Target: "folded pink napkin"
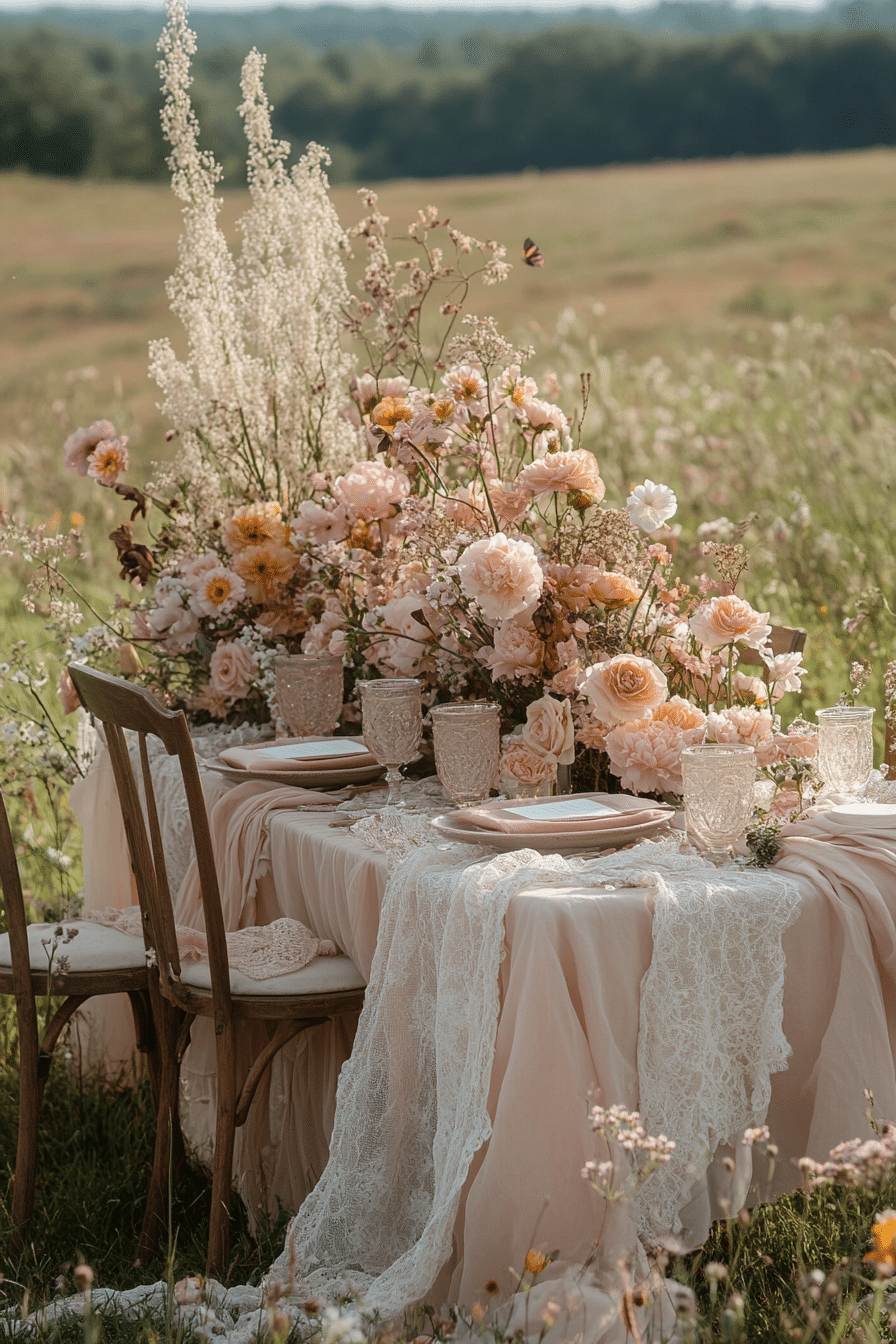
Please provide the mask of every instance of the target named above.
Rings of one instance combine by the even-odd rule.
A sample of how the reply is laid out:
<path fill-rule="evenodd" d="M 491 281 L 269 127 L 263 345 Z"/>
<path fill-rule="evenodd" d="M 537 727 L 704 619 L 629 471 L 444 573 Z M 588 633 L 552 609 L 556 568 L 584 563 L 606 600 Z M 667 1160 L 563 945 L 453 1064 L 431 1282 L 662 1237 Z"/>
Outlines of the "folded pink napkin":
<path fill-rule="evenodd" d="M 264 773 L 285 772 L 293 774 L 304 771 L 319 772 L 326 769 L 338 770 L 377 765 L 376 759 L 358 738 L 323 739 L 319 742 L 305 742 L 295 737 L 243 747 L 226 748 L 218 756 L 223 763 L 235 768 Z"/>
<path fill-rule="evenodd" d="M 672 808 L 630 795 L 593 793 L 538 799 L 517 799 L 460 809 L 451 814 L 451 820 L 463 822 L 484 829 L 515 834 L 550 834 L 559 832 L 617 830 L 637 827 L 644 823 L 672 816 Z"/>

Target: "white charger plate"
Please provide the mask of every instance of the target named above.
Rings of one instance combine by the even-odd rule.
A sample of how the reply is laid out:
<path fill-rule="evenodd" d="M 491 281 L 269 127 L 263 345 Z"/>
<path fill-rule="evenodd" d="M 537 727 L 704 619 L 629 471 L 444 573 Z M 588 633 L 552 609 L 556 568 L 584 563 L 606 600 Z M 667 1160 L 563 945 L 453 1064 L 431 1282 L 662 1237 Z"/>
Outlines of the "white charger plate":
<path fill-rule="evenodd" d="M 835 824 L 846 829 L 896 829 L 896 804 L 889 803 L 859 802 L 858 803 L 835 805 L 825 814 L 833 820 Z"/>
<path fill-rule="evenodd" d="M 576 830 L 518 834 L 489 830 L 458 820 L 453 812 L 432 818 L 431 825 L 446 840 L 479 846 L 499 852 L 508 852 L 524 848 L 533 849 L 542 854 L 561 853 L 615 848 L 653 835 L 668 825 L 672 815 L 671 809 L 669 817 L 657 818 L 650 821 L 597 830 L 589 830 L 580 826 Z"/>

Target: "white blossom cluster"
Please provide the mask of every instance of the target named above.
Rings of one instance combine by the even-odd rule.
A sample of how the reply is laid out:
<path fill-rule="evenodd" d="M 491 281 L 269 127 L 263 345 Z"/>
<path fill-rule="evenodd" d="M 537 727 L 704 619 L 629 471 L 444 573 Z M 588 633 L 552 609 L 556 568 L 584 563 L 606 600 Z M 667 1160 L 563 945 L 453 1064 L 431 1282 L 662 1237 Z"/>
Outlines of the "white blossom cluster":
<path fill-rule="evenodd" d="M 241 113 L 247 138 L 250 206 L 239 225 L 243 249 L 234 257 L 218 221 L 221 201 L 215 190 L 222 171 L 211 155 L 198 147 L 199 125 L 189 97 L 191 57 L 197 47 L 181 0 L 168 0 L 168 22 L 160 40 L 164 131 L 171 145 L 172 187 L 184 204 L 179 266 L 166 287 L 171 307 L 183 323 L 188 341 L 188 357 L 180 361 L 167 339 L 151 343 L 150 371 L 163 392 L 162 409 L 181 441 L 176 464 L 155 486 L 156 491 L 188 495 L 190 512 L 203 527 L 219 512 L 223 499 L 236 493 L 254 498 L 301 499 L 307 473 L 315 468 L 344 466 L 357 455 L 356 433 L 340 411 L 351 366 L 339 343 L 339 313 L 349 299 L 341 253 L 345 239 L 327 191 L 326 152 L 313 144 L 290 173 L 285 165 L 290 146 L 272 138 L 269 104 L 262 83 L 264 58 L 254 49 L 243 64 Z"/>

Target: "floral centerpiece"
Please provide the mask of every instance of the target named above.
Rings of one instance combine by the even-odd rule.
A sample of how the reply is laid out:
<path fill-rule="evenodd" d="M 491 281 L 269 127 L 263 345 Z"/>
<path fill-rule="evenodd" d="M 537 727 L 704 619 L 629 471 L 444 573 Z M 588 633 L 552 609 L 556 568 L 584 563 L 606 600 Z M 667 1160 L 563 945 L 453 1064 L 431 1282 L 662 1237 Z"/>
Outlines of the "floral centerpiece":
<path fill-rule="evenodd" d="M 768 615 L 734 592 L 746 562 L 741 546 L 710 543 L 718 575 L 676 576 L 687 551 L 671 522 L 678 504 L 670 488 L 649 480 L 610 500 L 596 454 L 582 442 L 590 388 L 583 375 L 580 405 L 561 407 L 550 379 L 542 386 L 526 370 L 533 353 L 506 341 L 490 317 L 462 316 L 471 282 L 498 283 L 509 273 L 501 246 L 464 235 L 429 206 L 402 236 L 408 255 L 390 256 L 388 224 L 373 193 L 363 192 L 367 214 L 346 238 L 327 195 L 324 152 L 312 145 L 290 174 L 284 166 L 289 147 L 272 139 L 259 53 L 247 57 L 242 82 L 251 198 L 240 257 L 233 259 L 216 221 L 218 168 L 198 147 L 198 127 L 188 97 L 192 39 L 179 0 L 170 0 L 161 61 L 174 188 L 184 203 L 185 233 L 169 296 L 187 331 L 189 356 L 180 362 L 166 342 L 153 346 L 150 368 L 160 385 L 178 451 L 145 491 L 127 483 L 127 443 L 105 419 L 71 435 L 64 448 L 67 465 L 129 501 L 132 516 L 112 533 L 122 577 L 133 586 L 112 615 L 70 641 L 69 658 L 115 663 L 199 720 L 258 721 L 271 715 L 273 656 L 284 651 L 340 654 L 347 670 L 347 720 L 357 713 L 352 690 L 357 676 L 416 676 L 424 682 L 427 702 L 485 698 L 499 702 L 504 719 L 503 784 L 538 789 L 575 762 L 575 785 L 680 794 L 682 748 L 705 738 L 754 744 L 760 763 L 788 779 L 786 762 L 811 750 L 804 730 L 781 734 L 774 705 L 801 683 L 800 655 L 772 656 Z M 349 291 L 341 255 L 351 242 L 367 251 L 357 293 Z M 765 679 L 739 665 L 744 648 L 761 654 Z M 141 542 L 132 531 L 138 516 L 149 529 Z"/>

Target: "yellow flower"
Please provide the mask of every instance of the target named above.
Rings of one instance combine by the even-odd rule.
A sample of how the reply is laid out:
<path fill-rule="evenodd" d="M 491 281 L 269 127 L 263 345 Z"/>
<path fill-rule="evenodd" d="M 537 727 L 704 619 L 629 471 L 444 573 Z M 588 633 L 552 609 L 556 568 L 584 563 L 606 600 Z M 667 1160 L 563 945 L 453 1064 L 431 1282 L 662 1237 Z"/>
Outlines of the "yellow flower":
<path fill-rule="evenodd" d="M 81 528 L 84 524 L 84 515 L 78 512 L 72 512 L 70 516 L 71 525 L 75 528 Z"/>
<path fill-rule="evenodd" d="M 396 425 L 403 421 L 408 422 L 412 420 L 414 414 L 404 398 L 386 397 L 376 405 L 371 413 L 371 418 L 376 425 L 390 433 L 394 433 Z"/>
<path fill-rule="evenodd" d="M 878 1274 L 889 1277 L 896 1273 L 896 1211 L 888 1210 L 879 1215 L 871 1228 L 873 1249 L 864 1256 L 863 1260 L 879 1266 Z"/>
<path fill-rule="evenodd" d="M 297 556 L 288 547 L 274 544 L 247 547 L 233 559 L 233 567 L 236 572 L 253 591 L 251 595 L 257 600 L 258 593 L 267 593 L 289 579 L 294 570 Z"/>
<path fill-rule="evenodd" d="M 213 606 L 218 607 L 224 604 L 230 596 L 233 590 L 233 585 L 226 575 L 217 572 L 206 585 L 205 594 L 206 600 Z"/>
<path fill-rule="evenodd" d="M 260 547 L 270 543 L 282 543 L 288 538 L 288 530 L 283 521 L 279 502 L 269 501 L 249 505 L 237 511 L 224 525 L 224 536 L 225 544 L 231 553 L 238 552 L 250 547 Z"/>
<path fill-rule="evenodd" d="M 525 1261 L 525 1271 L 533 1275 L 538 1275 L 546 1268 L 549 1262 L 548 1256 L 541 1252 L 531 1248 L 527 1253 Z"/>

